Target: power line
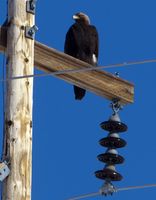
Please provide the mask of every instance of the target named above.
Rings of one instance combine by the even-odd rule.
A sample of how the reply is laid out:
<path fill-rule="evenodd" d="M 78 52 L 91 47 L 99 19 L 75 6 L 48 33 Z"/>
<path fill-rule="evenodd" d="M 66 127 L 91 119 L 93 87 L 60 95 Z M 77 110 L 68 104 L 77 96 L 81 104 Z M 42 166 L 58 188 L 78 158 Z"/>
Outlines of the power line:
<path fill-rule="evenodd" d="M 28 78 L 39 77 L 41 77 L 53 75 L 55 76 L 56 75 L 66 74 L 77 73 L 90 71 L 104 69 L 109 68 L 120 67 L 133 65 L 137 65 L 151 63 L 156 63 L 156 59 L 145 59 L 147 60 L 135 61 L 125 62 L 116 64 L 104 65 L 106 66 L 92 67 L 79 69 L 63 70 L 48 73 L 40 74 L 35 74 L 34 76 L 34 74 L 22 76 L 11 77 L 4 79 L 0 79 L 0 82 L 3 82 L 13 80 Z"/>
<path fill-rule="evenodd" d="M 124 191 L 138 189 L 142 189 L 147 188 L 156 187 L 156 184 L 145 184 L 147 185 L 137 186 L 130 186 L 122 188 L 116 188 L 117 193 L 119 191 Z M 78 200 L 90 197 L 94 197 L 100 195 L 102 195 L 100 191 L 99 192 L 95 192 L 82 195 L 78 195 L 80 196 L 73 197 L 67 200 Z"/>
<path fill-rule="evenodd" d="M 90 193 L 82 195 L 68 199 L 69 200 L 77 200 L 85 198 L 92 197 L 100 195 L 100 192 L 93 192 L 95 193 Z"/>
<path fill-rule="evenodd" d="M 141 189 L 147 188 L 156 187 L 156 184 L 145 184 L 147 185 L 137 186 L 131 186 L 123 188 L 120 188 L 116 190 L 118 191 L 124 191 L 128 190 Z"/>

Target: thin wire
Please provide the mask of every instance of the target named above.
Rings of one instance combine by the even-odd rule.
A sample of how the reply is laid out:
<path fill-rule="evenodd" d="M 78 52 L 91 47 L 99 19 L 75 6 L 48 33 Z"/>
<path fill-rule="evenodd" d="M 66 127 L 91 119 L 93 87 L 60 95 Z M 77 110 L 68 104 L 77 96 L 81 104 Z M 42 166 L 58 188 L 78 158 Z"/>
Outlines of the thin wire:
<path fill-rule="evenodd" d="M 142 189 L 147 188 L 156 187 L 156 184 L 145 184 L 147 185 L 137 186 L 130 186 L 122 188 L 117 188 L 117 192 L 120 191 L 124 191 L 136 189 Z M 74 197 L 73 197 L 67 200 L 77 200 L 85 198 L 97 196 L 102 194 L 99 192 L 92 192 L 94 193 L 90 193 Z"/>
<path fill-rule="evenodd" d="M 156 187 L 156 184 L 145 184 L 147 185 L 137 186 L 131 186 L 123 188 L 120 188 L 116 190 L 118 191 L 122 191 L 136 189 L 140 189 L 147 188 Z"/>
<path fill-rule="evenodd" d="M 53 75 L 69 74 L 73 73 L 84 72 L 95 70 L 95 71 L 101 69 L 107 68 L 120 67 L 133 65 L 137 65 L 151 63 L 156 63 L 156 59 L 147 59 L 149 60 L 145 59 L 147 60 L 135 61 L 125 62 L 116 64 L 104 65 L 106 66 L 92 67 L 79 69 L 63 70 L 48 73 L 40 74 L 34 74 L 22 76 L 18 76 L 12 77 L 5 79 L 0 79 L 0 82 L 8 81 L 13 80 L 28 78 L 39 77 L 41 77 Z"/>
<path fill-rule="evenodd" d="M 100 192 L 93 192 L 95 193 L 90 193 L 79 196 L 68 199 L 69 200 L 77 200 L 85 198 L 92 197 L 100 195 Z"/>

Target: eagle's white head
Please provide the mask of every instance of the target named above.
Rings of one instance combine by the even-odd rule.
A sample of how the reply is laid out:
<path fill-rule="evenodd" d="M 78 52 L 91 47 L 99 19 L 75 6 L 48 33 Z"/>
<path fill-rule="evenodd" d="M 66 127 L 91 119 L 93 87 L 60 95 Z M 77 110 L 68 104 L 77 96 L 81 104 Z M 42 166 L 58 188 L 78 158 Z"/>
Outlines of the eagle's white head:
<path fill-rule="evenodd" d="M 77 22 L 82 22 L 89 25 L 90 24 L 90 20 L 88 16 L 85 14 L 81 12 L 78 12 L 80 13 L 75 13 L 77 14 L 73 15 L 73 19 Z"/>

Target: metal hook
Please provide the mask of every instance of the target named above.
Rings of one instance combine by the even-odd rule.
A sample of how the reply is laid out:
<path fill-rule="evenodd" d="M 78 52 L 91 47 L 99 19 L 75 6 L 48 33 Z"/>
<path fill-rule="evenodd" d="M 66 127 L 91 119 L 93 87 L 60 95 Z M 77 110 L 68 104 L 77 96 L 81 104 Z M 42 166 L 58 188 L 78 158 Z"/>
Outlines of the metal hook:
<path fill-rule="evenodd" d="M 104 184 L 102 186 L 99 192 L 100 192 L 101 195 L 105 195 L 105 196 L 109 195 L 113 195 L 114 192 L 117 192 L 117 190 L 115 186 L 110 182 L 112 181 L 106 180 Z"/>
<path fill-rule="evenodd" d="M 112 109 L 114 113 L 115 114 L 116 114 L 121 110 L 122 110 L 123 107 L 121 105 L 119 100 L 118 99 L 114 99 L 111 104 Z"/>

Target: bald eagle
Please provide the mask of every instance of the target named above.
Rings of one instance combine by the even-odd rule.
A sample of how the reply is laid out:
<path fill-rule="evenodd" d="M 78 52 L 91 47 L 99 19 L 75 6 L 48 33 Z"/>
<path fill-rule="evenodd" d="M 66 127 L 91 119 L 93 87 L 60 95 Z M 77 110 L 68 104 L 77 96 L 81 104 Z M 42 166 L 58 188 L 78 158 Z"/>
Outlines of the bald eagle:
<path fill-rule="evenodd" d="M 98 55 L 98 34 L 95 26 L 92 25 L 91 26 L 89 17 L 85 14 L 81 12 L 74 15 L 73 16 L 73 20 L 74 18 L 75 22 L 69 29 L 66 35 L 65 41 L 64 50 L 65 53 L 83 61 L 95 66 L 97 65 Z M 77 86 L 74 86 L 75 99 L 77 100 L 81 100 L 85 95 L 85 89 L 83 89 Z"/>

